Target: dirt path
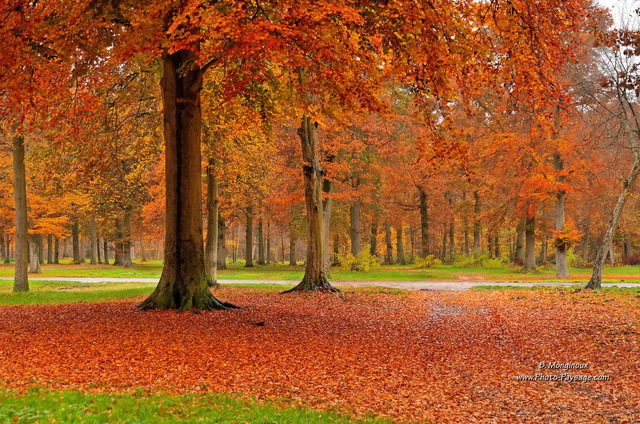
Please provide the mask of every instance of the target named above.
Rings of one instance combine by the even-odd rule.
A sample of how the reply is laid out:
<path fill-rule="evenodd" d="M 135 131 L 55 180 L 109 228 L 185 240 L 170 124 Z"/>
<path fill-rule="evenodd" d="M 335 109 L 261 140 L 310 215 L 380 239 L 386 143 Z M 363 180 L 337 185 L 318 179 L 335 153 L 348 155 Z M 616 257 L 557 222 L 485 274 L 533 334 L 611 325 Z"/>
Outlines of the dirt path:
<path fill-rule="evenodd" d="M 419 281 L 410 282 L 404 281 L 400 282 L 384 281 L 364 281 L 336 281 L 332 283 L 337 286 L 366 287 L 386 287 L 410 290 L 441 291 L 466 291 L 475 286 L 483 285 L 500 286 L 516 286 L 520 287 L 543 286 L 567 286 L 584 285 L 584 283 L 575 281 L 558 283 L 550 282 L 501 282 L 479 281 L 433 281 L 429 282 Z M 87 283 L 130 282 L 156 284 L 159 280 L 155 278 L 108 278 L 54 277 L 37 277 L 29 279 L 32 281 L 53 281 Z M 228 280 L 223 279 L 218 280 L 222 285 L 231 284 L 254 284 L 258 283 L 282 285 L 294 285 L 299 282 L 296 280 Z M 636 287 L 640 288 L 640 284 L 636 283 L 603 283 L 603 287 Z M 13 277 L 0 277 L 0 280 L 13 280 Z"/>

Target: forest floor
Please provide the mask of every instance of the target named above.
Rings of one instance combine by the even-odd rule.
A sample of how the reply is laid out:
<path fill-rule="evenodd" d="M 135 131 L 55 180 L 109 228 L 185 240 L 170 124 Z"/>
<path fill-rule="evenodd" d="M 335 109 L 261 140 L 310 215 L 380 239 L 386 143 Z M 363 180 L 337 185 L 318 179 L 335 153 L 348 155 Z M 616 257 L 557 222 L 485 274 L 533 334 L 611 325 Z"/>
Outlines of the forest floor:
<path fill-rule="evenodd" d="M 640 295 L 635 291 L 591 291 L 562 289 L 506 290 L 479 292 L 422 292 L 373 288 L 338 294 L 278 294 L 277 289 L 234 286 L 215 291 L 216 296 L 244 307 L 240 310 L 196 314 L 167 311 L 140 312 L 134 307 L 143 297 L 100 303 L 0 306 L 0 388 L 19 391 L 29 387 L 108 393 L 160 392 L 169 394 L 203 392 L 236 393 L 291 406 L 350 411 L 357 415 L 371 413 L 398 421 L 442 423 L 532 423 L 536 422 L 611 423 L 640 423 Z"/>

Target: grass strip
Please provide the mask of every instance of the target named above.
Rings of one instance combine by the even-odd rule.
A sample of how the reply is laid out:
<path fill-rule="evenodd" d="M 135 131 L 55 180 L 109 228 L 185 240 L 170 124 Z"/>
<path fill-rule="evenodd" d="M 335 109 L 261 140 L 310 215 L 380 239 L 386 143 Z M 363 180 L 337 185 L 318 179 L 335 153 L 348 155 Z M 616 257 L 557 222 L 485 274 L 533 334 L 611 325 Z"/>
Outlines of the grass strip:
<path fill-rule="evenodd" d="M 271 424 L 298 423 L 321 424 L 327 423 L 354 424 L 391 424 L 389 420 L 372 417 L 356 418 L 346 414 L 332 411 L 316 411 L 312 409 L 284 407 L 277 404 L 243 399 L 232 396 L 212 393 L 171 395 L 136 392 L 127 394 L 93 393 L 78 391 L 56 391 L 44 389 L 31 389 L 24 393 L 17 393 L 12 391 L 0 390 L 0 423 L 127 423 L 131 424 L 146 423 L 242 423 Z"/>

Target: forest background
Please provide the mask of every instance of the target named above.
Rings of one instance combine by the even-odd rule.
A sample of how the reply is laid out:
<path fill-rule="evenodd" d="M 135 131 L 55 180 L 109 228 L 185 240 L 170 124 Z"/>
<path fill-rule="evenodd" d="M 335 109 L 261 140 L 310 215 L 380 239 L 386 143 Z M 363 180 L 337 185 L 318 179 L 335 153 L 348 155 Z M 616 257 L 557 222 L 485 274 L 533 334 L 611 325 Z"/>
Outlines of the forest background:
<path fill-rule="evenodd" d="M 254 264 L 307 262 L 301 289 L 328 289 L 331 265 L 363 270 L 384 264 L 488 266 L 511 263 L 529 270 L 554 264 L 559 278 L 568 278 L 568 266 L 595 266 L 591 286 L 599 286 L 604 259 L 636 265 L 638 197 L 631 191 L 638 171 L 637 68 L 637 32 L 625 25 L 613 27 L 607 11 L 588 1 L 549 1 L 432 2 L 218 2 L 182 1 L 143 6 L 135 2 L 31 2 L 15 0 L 2 5 L 3 62 L 9 65 L 1 70 L 3 140 L 0 256 L 16 259 L 16 290 L 25 290 L 28 250 L 33 274 L 45 260 L 56 264 L 69 248 L 74 261 L 131 266 L 134 245 L 141 260 L 163 257 L 168 291 L 197 275 L 195 287 L 215 283 L 215 268 L 224 268 L 228 260 Z M 163 307 L 217 307 L 191 297 Z M 160 307 L 156 297 L 146 307 Z"/>

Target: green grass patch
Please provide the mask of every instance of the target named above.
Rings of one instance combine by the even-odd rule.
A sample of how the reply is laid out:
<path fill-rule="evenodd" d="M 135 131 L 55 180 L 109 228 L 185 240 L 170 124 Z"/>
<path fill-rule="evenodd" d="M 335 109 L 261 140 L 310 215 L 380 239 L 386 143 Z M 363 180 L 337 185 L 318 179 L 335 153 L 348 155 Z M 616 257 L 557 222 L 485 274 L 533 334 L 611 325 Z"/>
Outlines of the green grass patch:
<path fill-rule="evenodd" d="M 483 292 L 505 290 L 519 290 L 542 291 L 571 291 L 582 290 L 584 286 L 583 285 L 561 286 L 544 286 L 540 285 L 530 286 L 519 286 L 511 285 L 507 286 L 485 285 L 481 285 L 479 286 L 475 286 L 470 289 L 472 291 L 479 292 Z M 630 293 L 628 294 L 640 293 L 640 286 L 636 287 L 603 287 L 602 292 L 621 293 Z"/>
<path fill-rule="evenodd" d="M 347 414 L 330 411 L 316 411 L 311 409 L 286 407 L 275 403 L 259 402 L 226 395 L 208 393 L 175 395 L 135 393 L 125 394 L 91 393 L 76 391 L 58 391 L 38 389 L 33 389 L 23 393 L 0 390 L 0 422 L 9 423 L 127 423 L 131 424 L 144 423 L 245 423 L 268 424 L 301 423 L 318 424 L 322 423 L 359 424 L 391 424 L 389 420 L 372 417 L 357 419 Z"/>
<path fill-rule="evenodd" d="M 94 283 L 86 284 L 70 282 L 46 281 L 30 281 L 30 291 L 17 293 L 12 292 L 13 281 L 0 281 L 0 305 L 55 304 L 81 302 L 102 302 L 134 298 L 150 294 L 155 289 L 155 284 L 141 283 Z"/>

